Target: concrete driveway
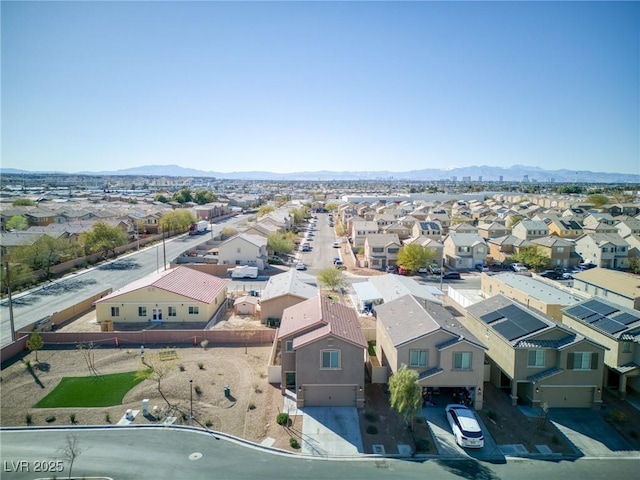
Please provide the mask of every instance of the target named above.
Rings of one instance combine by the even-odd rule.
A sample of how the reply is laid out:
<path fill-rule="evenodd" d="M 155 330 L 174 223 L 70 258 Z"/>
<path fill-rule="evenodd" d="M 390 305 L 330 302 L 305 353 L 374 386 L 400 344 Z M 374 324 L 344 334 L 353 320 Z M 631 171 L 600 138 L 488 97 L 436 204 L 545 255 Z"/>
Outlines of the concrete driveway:
<path fill-rule="evenodd" d="M 483 432 L 484 438 L 484 446 L 479 449 L 465 449 L 457 445 L 449 424 L 446 418 L 445 410 L 445 406 L 423 407 L 421 413 L 425 419 L 433 435 L 435 446 L 439 455 L 450 457 L 470 457 L 485 460 L 504 460 L 504 455 L 500 450 L 484 424 L 479 417 L 475 415 Z"/>
<path fill-rule="evenodd" d="M 306 407 L 298 410 L 298 414 L 303 413 L 302 444 L 301 452 L 310 455 L 326 457 L 351 456 L 362 454 L 364 450 L 361 435 L 357 407 Z"/>
<path fill-rule="evenodd" d="M 578 454 L 590 457 L 597 457 L 636 456 L 640 459 L 640 453 L 634 450 L 632 446 L 611 426 L 604 419 L 605 411 L 599 410 L 565 408 L 549 409 L 548 417 L 573 445 Z"/>

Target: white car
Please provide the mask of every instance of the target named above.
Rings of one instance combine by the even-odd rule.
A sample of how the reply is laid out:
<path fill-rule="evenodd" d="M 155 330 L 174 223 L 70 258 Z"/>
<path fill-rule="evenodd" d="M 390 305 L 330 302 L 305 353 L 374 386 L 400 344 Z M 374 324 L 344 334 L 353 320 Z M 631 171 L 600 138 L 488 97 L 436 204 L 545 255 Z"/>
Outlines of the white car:
<path fill-rule="evenodd" d="M 333 242 L 333 248 L 340 248 L 340 246 L 339 242 L 335 241 L 337 242 Z"/>
<path fill-rule="evenodd" d="M 297 271 L 298 270 L 306 270 L 306 266 L 302 262 L 298 262 L 295 267 Z"/>
<path fill-rule="evenodd" d="M 515 272 L 521 273 L 522 272 L 528 272 L 528 268 L 524 265 L 521 263 L 515 263 L 511 264 L 511 269 Z"/>
<path fill-rule="evenodd" d="M 465 406 L 460 404 L 448 404 L 445 410 L 447 419 L 450 425 L 457 444 L 462 447 L 471 448 L 482 448 L 484 445 L 484 439 L 482 431 L 476 418 L 472 410 Z"/>

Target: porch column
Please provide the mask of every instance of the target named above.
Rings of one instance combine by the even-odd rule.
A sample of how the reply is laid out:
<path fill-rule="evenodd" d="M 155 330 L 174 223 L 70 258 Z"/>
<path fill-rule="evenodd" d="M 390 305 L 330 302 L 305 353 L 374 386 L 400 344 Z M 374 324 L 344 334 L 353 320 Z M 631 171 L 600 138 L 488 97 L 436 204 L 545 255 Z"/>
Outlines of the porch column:
<path fill-rule="evenodd" d="M 517 389 L 518 383 L 514 380 L 512 380 L 511 393 L 511 402 L 512 406 L 516 406 L 518 397 L 517 394 Z"/>
<path fill-rule="evenodd" d="M 620 374 L 619 389 L 619 395 L 620 399 L 624 400 L 626 397 L 626 393 L 627 375 L 623 373 Z"/>

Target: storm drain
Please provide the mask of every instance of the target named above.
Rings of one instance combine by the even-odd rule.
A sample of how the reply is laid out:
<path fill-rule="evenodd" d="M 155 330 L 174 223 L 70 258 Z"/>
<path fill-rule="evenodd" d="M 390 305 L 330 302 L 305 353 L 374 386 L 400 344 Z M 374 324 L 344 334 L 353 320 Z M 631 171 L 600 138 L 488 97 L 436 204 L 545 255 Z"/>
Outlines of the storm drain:
<path fill-rule="evenodd" d="M 499 448 L 501 452 L 505 455 L 512 455 L 527 454 L 529 453 L 525 446 L 521 444 L 509 444 L 505 445 L 500 445 Z"/>

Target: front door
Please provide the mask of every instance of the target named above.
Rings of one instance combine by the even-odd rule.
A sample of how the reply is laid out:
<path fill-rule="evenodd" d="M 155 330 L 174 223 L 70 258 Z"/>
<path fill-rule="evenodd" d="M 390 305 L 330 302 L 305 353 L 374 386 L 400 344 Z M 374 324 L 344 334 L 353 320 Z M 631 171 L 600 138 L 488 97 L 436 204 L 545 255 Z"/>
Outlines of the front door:
<path fill-rule="evenodd" d="M 160 308 L 154 308 L 153 311 L 152 320 L 155 321 L 162 321 L 162 309 Z"/>

